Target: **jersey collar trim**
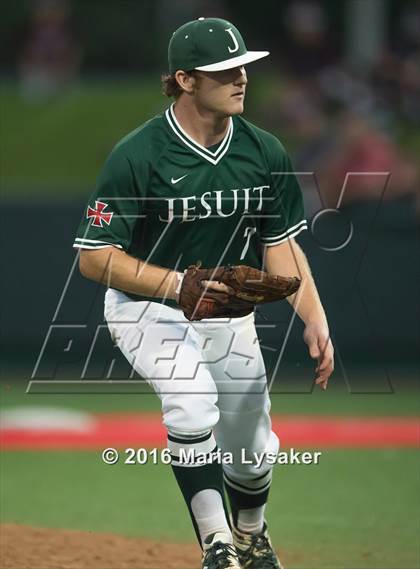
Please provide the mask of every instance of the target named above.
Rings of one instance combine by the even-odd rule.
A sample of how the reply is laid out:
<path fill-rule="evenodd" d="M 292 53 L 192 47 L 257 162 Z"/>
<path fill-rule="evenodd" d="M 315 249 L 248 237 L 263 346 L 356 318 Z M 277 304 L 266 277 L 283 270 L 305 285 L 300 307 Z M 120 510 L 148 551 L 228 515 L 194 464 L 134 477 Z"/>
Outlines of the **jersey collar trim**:
<path fill-rule="evenodd" d="M 182 128 L 175 116 L 173 109 L 174 103 L 173 103 L 170 108 L 165 111 L 165 115 L 171 128 L 178 137 L 186 146 L 213 164 L 216 165 L 226 153 L 229 147 L 233 133 L 233 121 L 231 117 L 229 117 L 229 126 L 226 135 L 216 150 L 217 151 L 212 152 L 192 139 Z"/>

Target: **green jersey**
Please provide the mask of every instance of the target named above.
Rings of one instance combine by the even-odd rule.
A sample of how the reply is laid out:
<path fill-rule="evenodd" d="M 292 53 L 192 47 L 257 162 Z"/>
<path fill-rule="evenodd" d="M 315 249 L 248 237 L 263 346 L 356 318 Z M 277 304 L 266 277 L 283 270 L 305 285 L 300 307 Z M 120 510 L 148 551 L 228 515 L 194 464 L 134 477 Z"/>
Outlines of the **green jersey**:
<path fill-rule="evenodd" d="M 302 194 L 287 153 L 277 138 L 238 116 L 231 117 L 226 135 L 218 145 L 206 148 L 194 141 L 182 128 L 176 118 L 172 105 L 164 114 L 153 118 L 121 140 L 112 151 L 102 170 L 78 230 L 74 244 L 75 248 L 98 249 L 112 245 L 123 250 L 133 257 L 167 268 L 181 271 L 200 260 L 204 268 L 229 264 L 243 264 L 262 269 L 263 246 L 273 246 L 295 236 L 308 226 L 304 217 Z M 135 299 L 163 302 L 162 299 L 131 295 Z M 166 300 L 166 304 L 174 306 L 176 301 Z"/>

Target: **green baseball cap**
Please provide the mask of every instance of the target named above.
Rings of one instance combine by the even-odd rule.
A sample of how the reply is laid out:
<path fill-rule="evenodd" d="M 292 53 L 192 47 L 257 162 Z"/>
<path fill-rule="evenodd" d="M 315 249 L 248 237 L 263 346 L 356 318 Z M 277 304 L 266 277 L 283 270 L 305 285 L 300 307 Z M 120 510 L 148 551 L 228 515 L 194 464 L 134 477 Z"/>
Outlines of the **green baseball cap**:
<path fill-rule="evenodd" d="M 237 28 L 231 23 L 223 19 L 217 18 L 198 18 L 198 20 L 188 22 L 177 29 L 173 34 L 168 47 L 168 54 L 169 72 L 174 73 L 178 70 L 190 71 L 194 69 L 205 71 L 218 71 L 241 66 L 269 55 L 269 51 L 248 51 L 241 35 Z"/>

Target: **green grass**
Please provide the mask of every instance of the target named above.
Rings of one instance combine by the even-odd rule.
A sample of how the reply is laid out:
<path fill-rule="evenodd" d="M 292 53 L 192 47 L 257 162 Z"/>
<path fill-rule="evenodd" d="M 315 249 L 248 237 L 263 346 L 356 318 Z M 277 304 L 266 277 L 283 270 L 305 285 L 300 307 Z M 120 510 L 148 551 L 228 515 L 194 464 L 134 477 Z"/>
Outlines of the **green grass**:
<path fill-rule="evenodd" d="M 102 463 L 99 452 L 8 452 L 3 455 L 2 468 L 2 489 L 4 493 L 2 511 L 2 521 L 44 526 L 103 531 L 160 538 L 164 536 L 179 540 L 192 541 L 193 536 L 188 518 L 179 516 L 185 505 L 172 484 L 172 474 L 169 467 L 159 466 L 123 465 L 107 466 Z"/>
<path fill-rule="evenodd" d="M 420 409 L 420 393 L 408 374 L 394 384 L 394 393 L 370 394 L 350 394 L 341 380 L 337 378 L 332 379 L 326 393 L 317 389 L 310 393 L 293 394 L 287 393 L 271 393 L 272 413 L 285 414 L 304 414 L 354 416 L 374 415 L 379 416 L 418 416 Z M 100 393 L 96 394 L 64 394 L 25 393 L 29 381 L 13 379 L 9 380 L 3 379 L 0 383 L 0 407 L 33 406 L 38 405 L 71 408 L 94 412 L 131 411 L 160 411 L 160 400 L 147 386 L 143 393 L 131 394 Z M 369 371 L 358 373 L 358 382 L 362 382 L 364 377 L 369 378 Z M 293 384 L 293 375 L 289 381 Z"/>
<path fill-rule="evenodd" d="M 29 104 L 19 98 L 16 86 L 11 84 L 0 88 L 1 127 L 2 131 L 1 156 L 2 188 L 5 196 L 15 196 L 31 191 L 60 198 L 60 192 L 72 195 L 78 192 L 85 193 L 91 190 L 104 159 L 118 140 L 146 120 L 159 113 L 169 102 L 160 92 L 159 77 L 154 81 L 147 79 L 138 82 L 120 81 L 101 83 L 82 84 L 56 100 L 40 104 Z"/>
<path fill-rule="evenodd" d="M 287 566 L 291 569 L 412 569 L 419 567 L 420 478 L 420 457 L 415 450 L 390 449 L 384 450 L 335 450 L 324 450 L 319 466 L 277 466 L 267 514 L 272 535 L 279 549 L 284 549 Z M 100 451 L 70 452 L 4 452 L 0 463 L 1 497 L 1 521 L 43 526 L 110 532 L 191 543 L 194 538 L 186 508 L 174 481 L 170 467 L 159 464 L 106 466 L 101 462 Z M 379 416 L 418 415 L 419 395 L 408 375 L 396 383 L 394 395 L 350 395 L 341 382 L 332 383 L 327 393 L 316 391 L 310 395 L 277 394 L 272 396 L 273 412 L 302 414 Z M 38 405 L 71 408 L 95 412 L 159 410 L 159 399 L 150 392 L 136 395 L 25 394 L 27 382 L 14 379 L 0 383 L 1 408 Z"/>
<path fill-rule="evenodd" d="M 278 547 L 284 549 L 289 569 L 312 569 L 413 569 L 419 567 L 419 503 L 419 455 L 410 450 L 324 451 L 319 466 L 277 466 L 267 515 L 272 535 Z M 106 466 L 101 461 L 99 452 L 6 452 L 2 461 L 2 521 L 50 527 L 58 527 L 111 532 L 191 543 L 194 538 L 185 506 L 173 480 L 170 467 L 162 465 L 133 466 L 121 464 Z"/>

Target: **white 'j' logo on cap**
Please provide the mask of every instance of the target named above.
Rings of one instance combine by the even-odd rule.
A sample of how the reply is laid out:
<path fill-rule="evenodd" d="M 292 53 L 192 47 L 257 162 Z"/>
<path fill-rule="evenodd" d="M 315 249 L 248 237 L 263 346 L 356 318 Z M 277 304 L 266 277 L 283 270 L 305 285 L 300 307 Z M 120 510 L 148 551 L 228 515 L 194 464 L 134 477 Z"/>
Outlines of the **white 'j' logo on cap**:
<path fill-rule="evenodd" d="M 232 28 L 228 28 L 224 30 L 229 33 L 233 40 L 234 44 L 234 48 L 230 48 L 232 47 L 228 46 L 229 53 L 233 53 L 239 50 L 239 46 L 238 42 L 232 30 Z"/>

